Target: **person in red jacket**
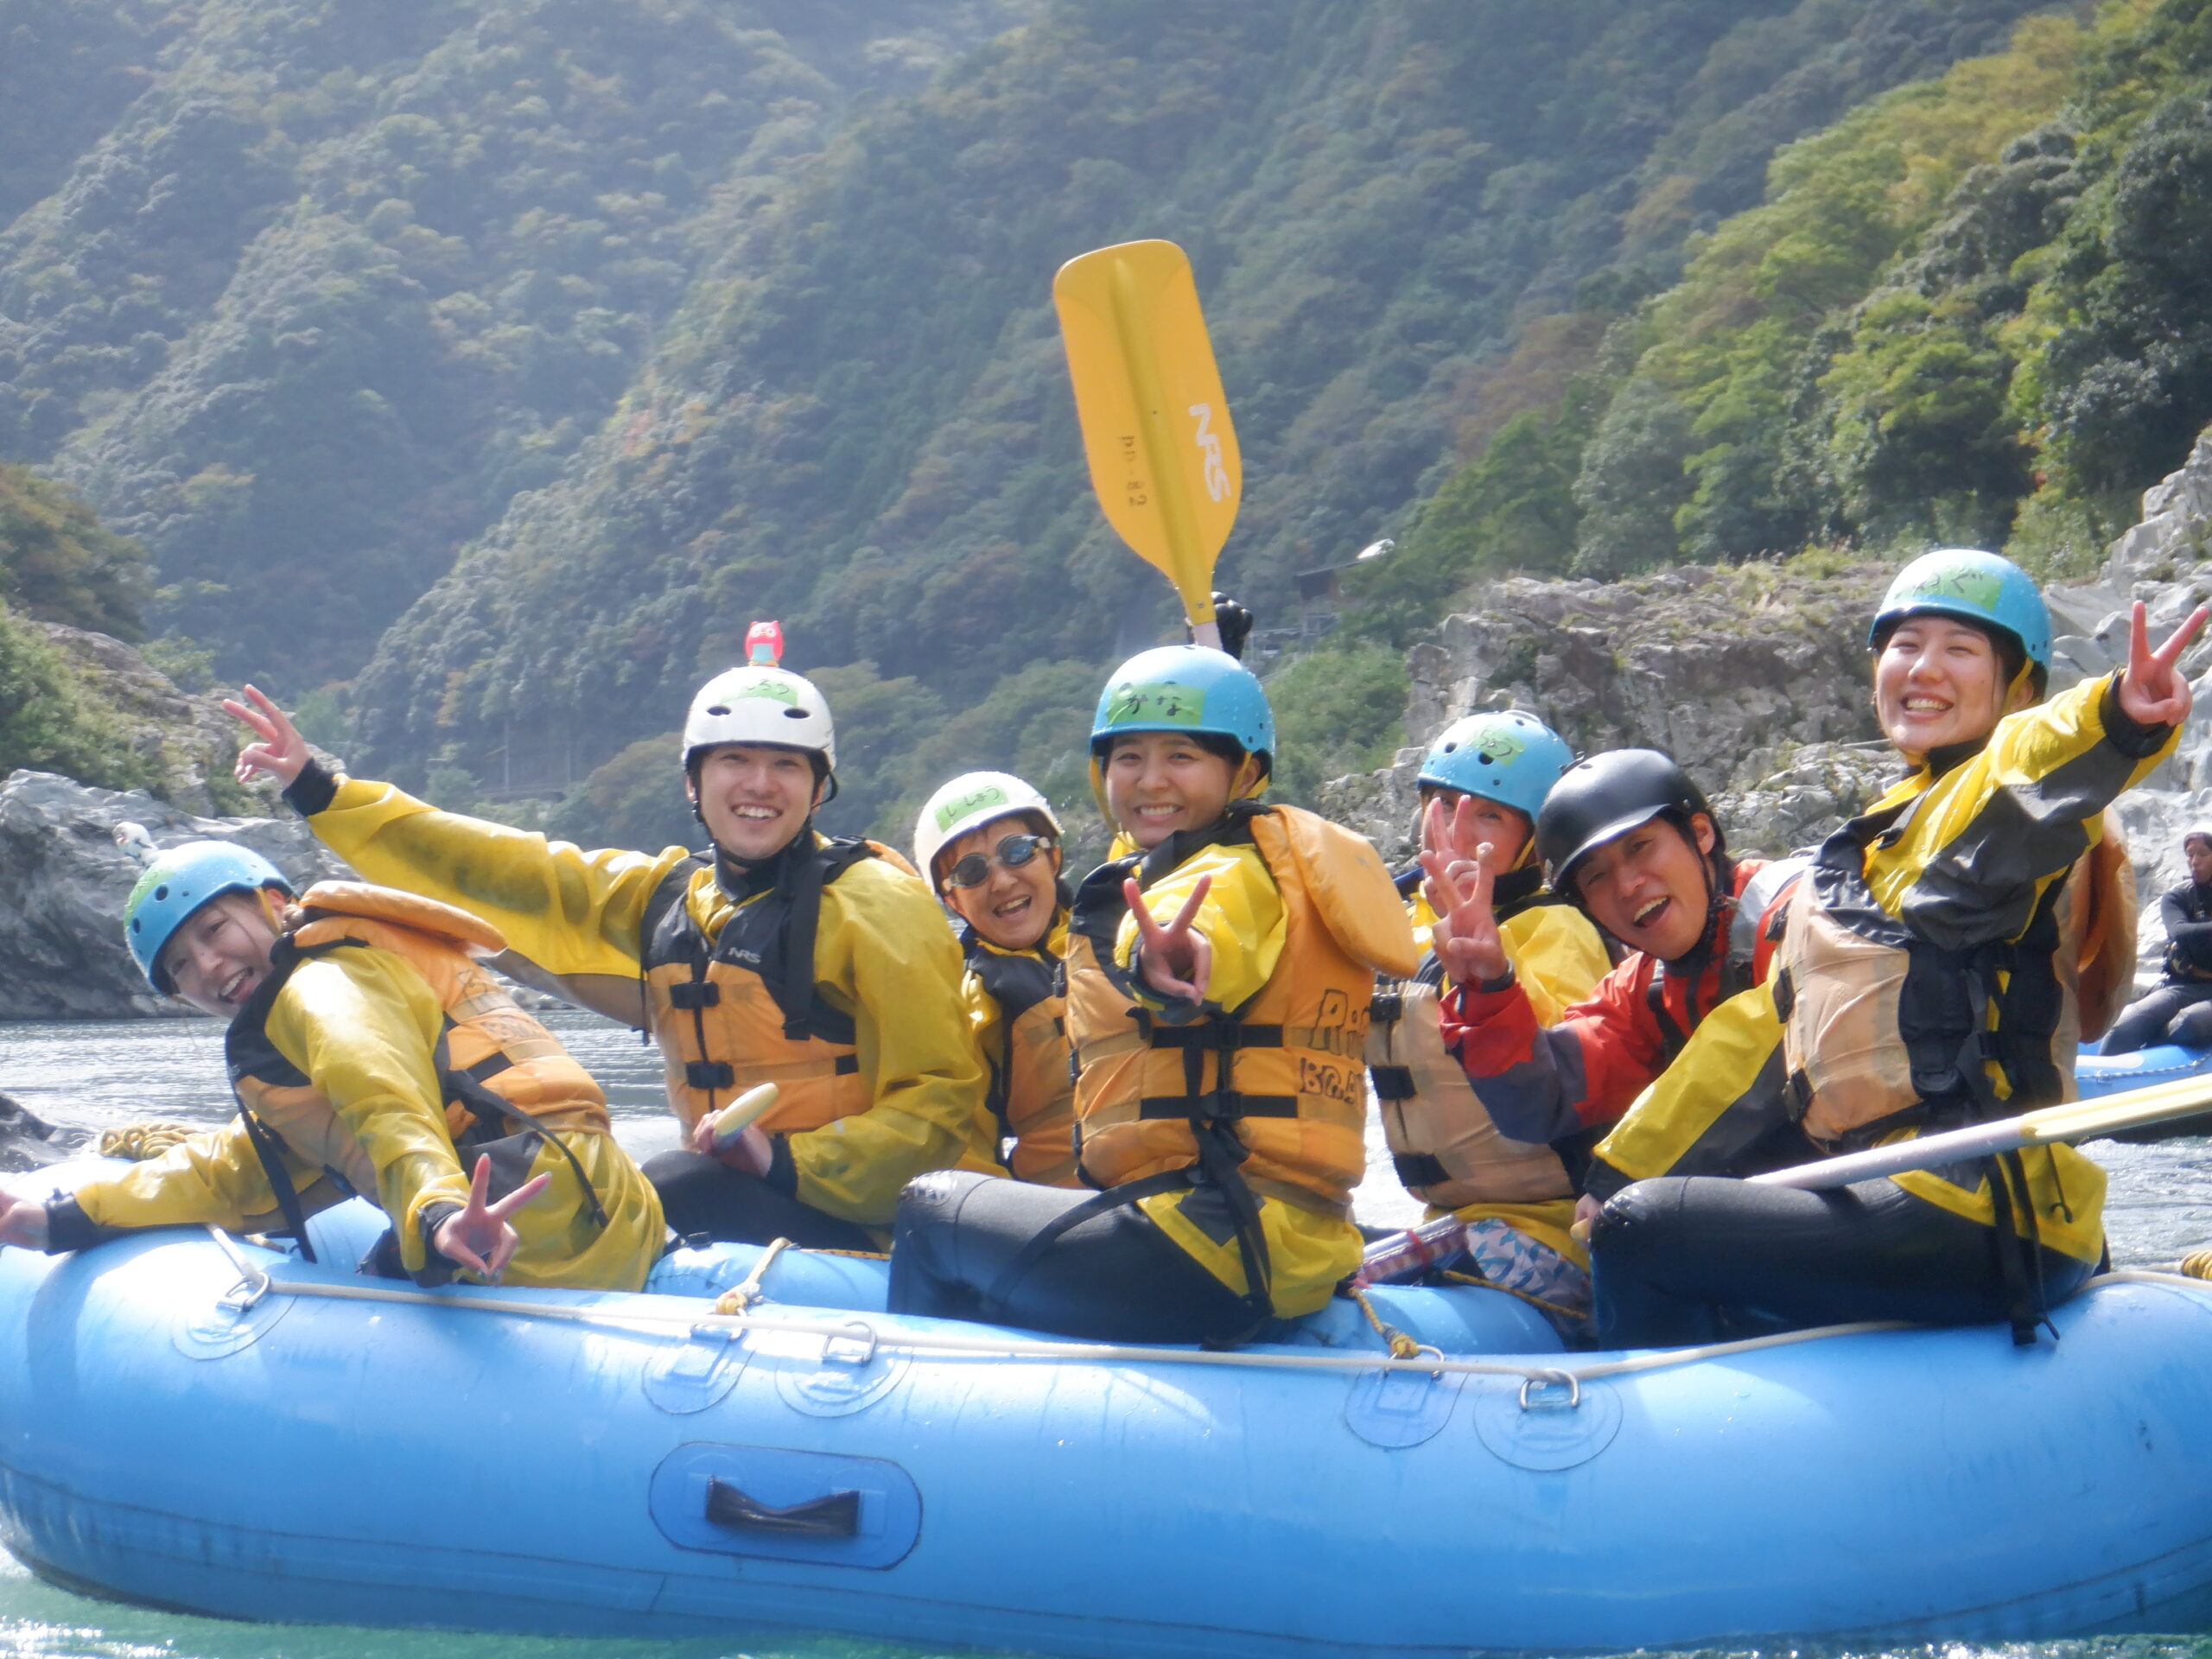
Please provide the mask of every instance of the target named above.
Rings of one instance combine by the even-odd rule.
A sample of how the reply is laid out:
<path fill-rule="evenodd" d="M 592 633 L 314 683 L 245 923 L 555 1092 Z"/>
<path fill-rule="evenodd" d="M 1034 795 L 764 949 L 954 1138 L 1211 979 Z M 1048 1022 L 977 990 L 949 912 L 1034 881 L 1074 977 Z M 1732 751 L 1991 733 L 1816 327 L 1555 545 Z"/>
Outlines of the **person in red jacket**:
<path fill-rule="evenodd" d="M 1494 927 L 1439 925 L 1435 948 L 1452 982 L 1440 1003 L 1442 1034 L 1503 1134 L 1583 1154 L 1669 1064 L 1707 1014 L 1763 975 L 1770 947 L 1760 924 L 1799 866 L 1731 857 L 1703 793 L 1672 759 L 1654 750 L 1632 748 L 1578 761 L 1553 788 L 1536 822 L 1535 840 L 1552 887 L 1630 952 L 1592 992 L 1547 1030 L 1514 976 Z M 1444 895 L 1465 887 L 1486 915 L 1490 880 L 1459 828 L 1438 816 L 1428 835 L 1423 868 Z"/>

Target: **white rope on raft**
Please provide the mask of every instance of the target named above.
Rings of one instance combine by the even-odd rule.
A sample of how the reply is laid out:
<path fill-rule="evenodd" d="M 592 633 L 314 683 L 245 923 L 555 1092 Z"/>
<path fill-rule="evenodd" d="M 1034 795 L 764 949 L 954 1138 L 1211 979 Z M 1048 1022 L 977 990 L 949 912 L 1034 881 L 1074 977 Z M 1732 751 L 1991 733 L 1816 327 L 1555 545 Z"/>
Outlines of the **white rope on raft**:
<path fill-rule="evenodd" d="M 673 1314 L 646 1309 L 561 1306 L 383 1286 L 282 1281 L 245 1260 L 229 1235 L 210 1225 L 208 1230 L 244 1276 L 226 1303 L 242 1311 L 270 1294 L 418 1306 L 590 1325 L 613 1330 L 645 1325 L 652 1334 L 715 1332 L 791 1334 L 868 1344 L 869 1351 L 1020 1360 L 1109 1362 L 1312 1371 L 1394 1371 L 1516 1377 L 1525 1383 L 1564 1384 L 1577 1392 L 1581 1383 L 1840 1337 L 1923 1328 L 1901 1321 L 1854 1322 L 1686 1348 L 1662 1350 L 1577 1365 L 1541 1366 L 1455 1358 L 1427 1348 L 1421 1357 L 1402 1359 L 1382 1354 L 1332 1353 L 1302 1355 L 938 1334 L 886 1334 L 859 1316 L 836 1321 L 753 1314 Z M 2212 1285 L 2177 1273 L 2123 1268 L 2092 1278 L 2085 1288 L 2114 1282 L 2164 1285 L 2212 1294 Z"/>

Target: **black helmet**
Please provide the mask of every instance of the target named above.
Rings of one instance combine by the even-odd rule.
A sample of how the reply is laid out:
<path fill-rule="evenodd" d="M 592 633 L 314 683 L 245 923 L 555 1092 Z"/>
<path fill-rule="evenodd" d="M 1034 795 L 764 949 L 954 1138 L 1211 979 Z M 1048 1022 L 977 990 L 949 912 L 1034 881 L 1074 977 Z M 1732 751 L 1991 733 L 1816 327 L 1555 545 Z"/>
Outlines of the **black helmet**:
<path fill-rule="evenodd" d="M 1553 891 L 1572 897 L 1567 883 L 1574 866 L 1587 854 L 1658 816 L 1671 816 L 1688 831 L 1691 814 L 1712 815 L 1705 795 L 1670 757 L 1650 748 L 1609 752 L 1581 760 L 1568 769 L 1553 786 L 1535 823 L 1535 844 Z M 1713 855 L 1721 855 L 1726 848 L 1715 822 Z"/>

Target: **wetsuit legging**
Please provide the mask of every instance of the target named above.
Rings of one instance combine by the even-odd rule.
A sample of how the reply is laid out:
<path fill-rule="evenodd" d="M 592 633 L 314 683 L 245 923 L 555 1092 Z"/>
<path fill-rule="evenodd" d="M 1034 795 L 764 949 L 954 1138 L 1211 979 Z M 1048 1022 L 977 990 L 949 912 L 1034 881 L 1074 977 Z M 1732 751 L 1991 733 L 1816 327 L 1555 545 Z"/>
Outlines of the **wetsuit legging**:
<path fill-rule="evenodd" d="M 2127 1007 L 2115 1020 L 2100 1045 L 2101 1055 L 2126 1055 L 2162 1041 L 2195 1047 L 2212 1046 L 2212 981 L 2186 982 L 2168 981 Z"/>
<path fill-rule="evenodd" d="M 709 1156 L 683 1149 L 658 1154 L 643 1164 L 643 1172 L 659 1193 L 667 1224 L 680 1238 L 764 1244 L 782 1237 L 804 1249 L 874 1251 L 880 1246 L 862 1227 L 824 1212 L 779 1192 L 758 1177 L 731 1167 Z"/>
<path fill-rule="evenodd" d="M 1098 1341 L 1173 1343 L 1234 1340 L 1248 1332 L 1252 1319 L 1241 1300 L 1173 1243 L 1134 1205 L 1117 1206 L 1084 1220 L 1054 1240 L 1002 1294 L 995 1295 L 1006 1268 L 1031 1238 L 1063 1213 L 1096 1196 L 1085 1192 L 1033 1185 L 970 1172 L 946 1171 L 910 1182 L 900 1198 L 894 1228 L 887 1306 L 890 1312 L 1007 1324 Z"/>
<path fill-rule="evenodd" d="M 1723 1179 L 1670 1177 L 1642 1181 L 1611 1199 L 1592 1233 L 1593 1321 L 1600 1348 L 1663 1346 L 1723 1340 L 1828 1324 L 1891 1319 L 1933 1324 L 1983 1323 L 2006 1319 L 2009 1304 L 1997 1231 L 1915 1197 L 1887 1179 L 1867 1180 L 1835 1192 L 1811 1192 Z M 2090 1263 L 2039 1247 L 2043 1303 L 2052 1307 L 2075 1293 L 2094 1270 Z"/>

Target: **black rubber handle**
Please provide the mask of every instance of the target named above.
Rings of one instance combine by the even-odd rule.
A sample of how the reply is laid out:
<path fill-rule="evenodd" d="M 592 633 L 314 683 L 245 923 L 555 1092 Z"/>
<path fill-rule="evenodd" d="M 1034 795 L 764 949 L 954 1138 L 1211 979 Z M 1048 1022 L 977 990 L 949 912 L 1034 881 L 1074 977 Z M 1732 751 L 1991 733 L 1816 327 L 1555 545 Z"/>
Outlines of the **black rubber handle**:
<path fill-rule="evenodd" d="M 787 1536 L 849 1539 L 857 1535 L 861 1492 L 843 1490 L 784 1508 L 765 1504 L 751 1497 L 734 1484 L 710 1477 L 706 1503 L 706 1518 L 714 1524 L 738 1530 L 768 1533 Z"/>

